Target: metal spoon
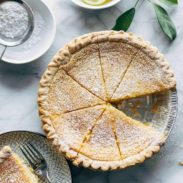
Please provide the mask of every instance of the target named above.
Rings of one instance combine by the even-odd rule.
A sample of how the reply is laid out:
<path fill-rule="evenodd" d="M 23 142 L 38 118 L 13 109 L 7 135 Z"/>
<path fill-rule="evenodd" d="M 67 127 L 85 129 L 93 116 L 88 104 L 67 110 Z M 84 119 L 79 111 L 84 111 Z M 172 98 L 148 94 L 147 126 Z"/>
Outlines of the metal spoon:
<path fill-rule="evenodd" d="M 11 47 L 19 45 L 25 42 L 30 36 L 33 30 L 34 26 L 34 19 L 33 12 L 30 6 L 25 2 L 21 0 L 0 0 L 0 7 L 2 3 L 9 2 L 16 2 L 20 4 L 20 5 L 24 7 L 27 12 L 28 18 L 28 24 L 27 28 L 22 34 L 22 35 L 17 38 L 18 37 L 12 38 L 8 38 L 8 39 L 3 36 L 2 37 L 0 33 L 0 44 L 4 46 L 4 48 L 1 53 L 0 55 L 0 59 L 2 58 L 4 54 L 7 47 Z"/>

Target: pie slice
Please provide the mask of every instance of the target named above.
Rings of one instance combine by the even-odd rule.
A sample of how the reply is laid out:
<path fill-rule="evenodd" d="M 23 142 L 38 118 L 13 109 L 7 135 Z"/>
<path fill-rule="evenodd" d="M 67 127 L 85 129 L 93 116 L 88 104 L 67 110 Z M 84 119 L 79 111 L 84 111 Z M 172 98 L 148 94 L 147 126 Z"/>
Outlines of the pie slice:
<path fill-rule="evenodd" d="M 120 149 L 122 159 L 131 158 L 129 157 L 138 156 L 139 156 L 140 159 L 140 153 L 146 150 L 150 147 L 156 147 L 159 143 L 164 141 L 163 139 L 163 135 L 160 135 L 160 133 L 152 127 L 144 124 L 131 118 L 127 116 L 122 112 L 112 107 L 111 106 L 111 111 L 115 117 L 115 122 L 116 136 Z"/>
<path fill-rule="evenodd" d="M 137 48 L 126 43 L 120 42 L 106 42 L 104 43 L 100 43 L 99 46 L 101 62 L 102 67 L 103 71 L 104 81 L 105 79 L 106 88 L 109 100 L 111 98 L 115 90 L 118 86 L 119 84 L 134 56 L 137 52 L 138 50 Z"/>
<path fill-rule="evenodd" d="M 115 161 L 120 160 L 120 155 L 118 147 L 116 142 L 115 135 L 112 128 L 111 121 L 113 121 L 114 118 L 110 111 L 109 111 L 106 109 L 102 116 L 94 127 L 91 134 L 88 137 L 80 150 L 80 154 L 84 155 L 93 160 L 104 161 Z"/>
<path fill-rule="evenodd" d="M 4 146 L 0 151 L 0 183 L 37 183 L 39 182 L 37 177 L 33 174 L 32 170 L 28 167 L 18 155 L 12 152 L 11 148 L 8 146 Z"/>
<path fill-rule="evenodd" d="M 50 86 L 46 100 L 42 103 L 39 104 L 43 107 L 41 111 L 48 111 L 49 114 L 56 114 L 65 113 L 69 111 L 72 111 L 97 105 L 105 103 L 103 101 L 91 93 L 81 86 L 68 75 L 66 73 L 64 70 L 60 69 L 56 74 L 53 79 L 51 86 Z"/>
<path fill-rule="evenodd" d="M 112 101 L 116 101 L 118 100 L 137 97 L 154 93 L 170 89 L 174 87 L 175 87 L 175 81 L 173 73 L 170 69 L 168 64 L 162 59 L 164 59 L 161 55 L 152 58 L 152 57 L 142 50 L 141 52 L 140 50 L 131 63 L 122 81 L 116 91 L 112 97 Z"/>
<path fill-rule="evenodd" d="M 100 62 L 98 45 L 96 44 L 90 44 L 90 45 L 83 48 L 79 51 L 72 55 L 70 61 L 67 65 L 63 66 L 63 69 L 72 77 L 79 83 L 90 91 L 94 94 L 101 98 L 101 99 L 106 100 L 106 94 L 104 82 L 103 80 L 101 67 Z"/>
<path fill-rule="evenodd" d="M 69 147 L 69 149 L 71 149 L 77 152 L 78 152 L 80 148 L 87 133 L 89 133 L 92 127 L 100 117 L 102 114 L 105 108 L 105 105 L 101 105 L 99 106 L 82 109 L 77 111 L 71 112 L 61 115 L 53 121 L 53 126 L 55 130 L 55 132 L 58 136 L 58 137 L 62 142 L 64 145 Z"/>

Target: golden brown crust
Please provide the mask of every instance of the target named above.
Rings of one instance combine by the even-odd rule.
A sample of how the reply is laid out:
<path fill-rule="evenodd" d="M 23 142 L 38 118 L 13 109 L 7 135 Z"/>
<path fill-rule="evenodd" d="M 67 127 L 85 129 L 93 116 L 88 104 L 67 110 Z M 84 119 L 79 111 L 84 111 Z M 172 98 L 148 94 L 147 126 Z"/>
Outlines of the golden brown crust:
<path fill-rule="evenodd" d="M 170 83 L 171 87 L 175 87 L 175 80 L 174 75 L 169 66 L 165 60 L 162 54 L 160 54 L 156 48 L 155 48 L 149 43 L 145 41 L 141 38 L 136 36 L 132 33 L 127 33 L 120 31 L 119 32 L 113 31 L 101 31 L 103 32 L 98 32 L 87 34 L 76 39 L 70 42 L 61 49 L 54 57 L 52 61 L 48 66 L 48 68 L 45 72 L 40 82 L 38 101 L 41 119 L 43 123 L 43 128 L 45 131 L 48 138 L 52 143 L 56 147 L 60 153 L 64 153 L 66 157 L 72 160 L 75 165 L 82 165 L 85 167 L 89 167 L 95 169 L 107 170 L 112 169 L 120 169 L 139 163 L 143 162 L 147 158 L 152 156 L 153 152 L 158 152 L 161 146 L 164 142 L 164 138 L 160 142 L 149 147 L 138 154 L 127 158 L 123 160 L 113 161 L 101 161 L 93 160 L 77 152 L 72 149 L 60 139 L 54 127 L 53 126 L 51 117 L 48 114 L 43 108 L 43 105 L 46 101 L 47 96 L 49 92 L 52 81 L 54 77 L 58 70 L 62 68 L 69 63 L 72 56 L 74 54 L 83 48 L 91 44 L 100 44 L 104 42 L 122 42 L 130 45 L 135 47 L 136 49 L 141 50 L 151 58 L 155 60 L 163 70 L 166 76 Z"/>
<path fill-rule="evenodd" d="M 43 118 L 49 114 L 46 113 L 48 112 L 44 110 L 44 104 L 45 106 L 47 102 L 46 99 L 48 95 L 50 88 L 52 82 L 54 77 L 60 68 L 68 63 L 69 63 L 70 59 L 72 55 L 73 54 L 78 51 L 83 47 L 96 42 L 96 37 L 95 33 L 93 33 L 91 34 L 82 36 L 79 38 L 72 41 L 62 48 L 54 57 L 50 64 L 49 64 L 47 69 L 43 75 L 41 79 L 40 84 L 38 95 L 38 100 L 40 115 L 44 117 Z"/>
<path fill-rule="evenodd" d="M 144 161 L 146 158 L 150 158 L 153 154 L 154 153 L 158 152 L 160 149 L 160 145 L 164 144 L 163 143 L 163 142 L 160 144 L 155 145 L 151 146 L 150 146 L 146 149 L 138 154 L 127 158 L 122 160 L 114 161 L 101 161 L 93 160 L 81 154 L 79 154 L 77 158 L 73 161 L 73 164 L 77 166 L 83 166 L 87 168 L 91 168 L 92 169 L 105 171 L 110 170 L 114 170 L 127 168 L 127 167 L 144 162 Z"/>
<path fill-rule="evenodd" d="M 65 65 L 69 64 L 71 58 L 73 54 L 90 44 L 99 43 L 108 41 L 117 42 L 124 42 L 134 46 L 138 48 L 141 48 L 141 44 L 138 44 L 143 40 L 139 37 L 138 37 L 131 33 L 127 33 L 120 31 L 121 32 L 111 31 L 103 31 L 101 32 L 96 32 L 84 35 L 80 37 L 73 40 L 66 45 L 55 55 L 53 59 L 48 66 L 47 70 L 46 70 L 41 79 L 40 84 L 38 97 L 38 101 L 40 113 L 40 115 L 44 117 L 46 111 L 43 111 L 43 106 L 46 101 L 46 98 L 48 94 L 52 81 L 56 73 L 58 72 L 59 68 L 63 67 Z"/>

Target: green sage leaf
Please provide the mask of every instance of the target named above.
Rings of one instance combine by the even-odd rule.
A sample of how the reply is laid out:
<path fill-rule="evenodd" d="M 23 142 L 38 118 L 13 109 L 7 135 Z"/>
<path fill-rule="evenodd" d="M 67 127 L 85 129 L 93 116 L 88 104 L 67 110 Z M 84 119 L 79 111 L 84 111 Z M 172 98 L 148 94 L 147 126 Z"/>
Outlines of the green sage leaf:
<path fill-rule="evenodd" d="M 178 4 L 178 0 L 159 0 L 163 3 L 168 4 L 177 5 Z"/>
<path fill-rule="evenodd" d="M 174 24 L 170 18 L 167 12 L 164 8 L 159 5 L 155 4 L 153 4 L 156 14 L 159 24 L 160 24 L 161 28 L 166 35 L 171 39 L 169 40 L 173 40 L 176 38 L 177 32 L 176 34 L 176 29 Z"/>
<path fill-rule="evenodd" d="M 114 27 L 111 29 L 119 31 L 120 30 L 127 31 L 131 24 L 133 20 L 135 13 L 135 8 L 132 8 L 128 10 L 122 14 L 117 18 L 116 23 Z"/>

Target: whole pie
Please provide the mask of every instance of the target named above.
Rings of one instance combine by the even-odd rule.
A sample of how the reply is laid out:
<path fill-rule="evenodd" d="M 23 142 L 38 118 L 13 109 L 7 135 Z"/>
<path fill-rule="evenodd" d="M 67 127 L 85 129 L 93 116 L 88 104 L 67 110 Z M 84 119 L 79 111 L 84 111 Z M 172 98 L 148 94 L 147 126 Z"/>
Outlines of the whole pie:
<path fill-rule="evenodd" d="M 55 56 L 49 65 L 40 82 L 39 96 L 38 99 L 40 115 L 43 123 L 43 128 L 51 141 L 55 147 L 76 165 L 81 165 L 95 169 L 107 170 L 122 169 L 142 162 L 147 158 L 151 157 L 153 153 L 159 151 L 160 147 L 165 141 L 164 135 L 151 126 L 131 118 L 121 111 L 115 108 L 113 104 L 127 99 L 138 97 L 172 89 L 176 86 L 175 77 L 164 57 L 158 50 L 149 43 L 131 33 L 111 31 L 102 31 L 88 34 L 75 39 L 63 47 Z"/>
<path fill-rule="evenodd" d="M 4 146 L 0 151 L 0 183 L 38 183 L 38 179 L 32 172 L 32 171 L 23 161 L 17 154 L 13 153 L 13 152 L 9 146 Z"/>

